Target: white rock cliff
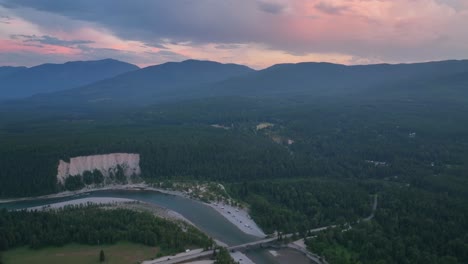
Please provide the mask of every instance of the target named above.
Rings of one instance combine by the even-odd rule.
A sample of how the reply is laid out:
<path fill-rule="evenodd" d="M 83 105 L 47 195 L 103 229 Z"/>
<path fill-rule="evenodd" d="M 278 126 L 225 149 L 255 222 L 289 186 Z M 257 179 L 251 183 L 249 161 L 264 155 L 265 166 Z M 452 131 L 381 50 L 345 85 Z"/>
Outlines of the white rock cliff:
<path fill-rule="evenodd" d="M 139 154 L 123 153 L 114 153 L 112 154 L 98 155 L 74 157 L 70 159 L 69 163 L 62 160 L 59 161 L 57 179 L 59 183 L 64 183 L 66 178 L 69 176 L 82 175 L 86 171 L 92 171 L 96 169 L 100 171 L 105 177 L 109 177 L 109 172 L 114 172 L 118 165 L 122 167 L 127 178 L 133 175 L 140 175 L 141 172 L 139 164 L 140 158 Z"/>

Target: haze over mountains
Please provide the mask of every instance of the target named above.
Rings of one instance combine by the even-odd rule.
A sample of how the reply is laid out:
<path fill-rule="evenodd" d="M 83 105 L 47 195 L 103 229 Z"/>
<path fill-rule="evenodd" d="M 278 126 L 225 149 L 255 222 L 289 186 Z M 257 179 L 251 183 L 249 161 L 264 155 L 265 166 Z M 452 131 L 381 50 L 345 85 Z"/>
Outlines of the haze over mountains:
<path fill-rule="evenodd" d="M 351 93 L 366 90 L 370 88 L 387 87 L 397 84 L 401 85 L 406 82 L 416 82 L 435 79 L 445 76 L 456 74 L 468 73 L 468 61 L 464 60 L 458 61 L 448 61 L 408 64 L 387 64 L 365 65 L 348 66 L 336 64 L 324 63 L 310 63 L 284 64 L 276 65 L 259 72 L 256 74 L 224 82 L 219 85 L 228 93 L 245 93 L 253 95 L 276 95 L 281 94 L 285 96 L 293 94 L 324 95 L 337 95 L 345 93 Z"/>
<path fill-rule="evenodd" d="M 62 64 L 44 64 L 29 68 L 23 67 L 0 67 L 0 81 L 1 85 L 0 94 L 0 99 L 9 99 L 27 97 L 35 94 L 59 91 L 92 83 L 101 80 L 113 77 L 119 74 L 139 69 L 138 67 L 132 64 L 111 59 L 91 61 L 79 61 L 69 62 Z"/>
<path fill-rule="evenodd" d="M 173 98 L 185 97 L 193 93 L 198 94 L 199 90 L 193 87 L 204 85 L 254 72 L 254 70 L 245 66 L 233 64 L 222 64 L 217 62 L 205 61 L 188 60 L 186 61 L 177 63 L 173 62 L 147 67 L 140 70 L 131 72 L 85 86 L 57 93 L 42 96 L 38 96 L 34 99 L 47 101 L 51 99 L 62 102 L 68 101 L 70 98 L 70 103 L 83 103 L 98 104 L 103 102 L 108 103 L 118 103 L 143 104 L 152 103 Z"/>
<path fill-rule="evenodd" d="M 39 106 L 56 107 L 73 105 L 82 107 L 107 105 L 122 106 L 137 106 L 198 98 L 222 96 L 285 97 L 356 96 L 366 96 L 370 94 L 392 94 L 402 95 L 431 93 L 444 90 L 440 87 L 461 86 L 468 84 L 468 60 L 458 60 L 397 65 L 384 64 L 349 66 L 327 63 L 313 63 L 281 64 L 257 71 L 242 65 L 228 64 L 206 61 L 189 60 L 181 62 L 171 62 L 139 69 L 134 65 L 112 60 L 89 62 L 71 62 L 60 65 L 46 64 L 28 69 L 18 68 L 4 70 L 17 71 L 0 79 L 4 84 L 0 98 L 8 98 L 38 94 L 32 97 L 13 102 L 7 105 L 35 107 Z"/>

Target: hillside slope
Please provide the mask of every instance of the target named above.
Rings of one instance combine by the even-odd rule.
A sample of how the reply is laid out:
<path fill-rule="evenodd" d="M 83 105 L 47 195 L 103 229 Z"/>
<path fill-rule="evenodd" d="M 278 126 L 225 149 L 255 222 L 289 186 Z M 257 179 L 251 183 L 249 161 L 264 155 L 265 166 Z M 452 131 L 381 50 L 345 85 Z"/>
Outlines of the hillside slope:
<path fill-rule="evenodd" d="M 233 64 L 224 64 L 208 61 L 187 60 L 182 62 L 171 62 L 148 67 L 84 86 L 60 92 L 35 96 L 27 100 L 26 104 L 51 105 L 89 105 L 94 106 L 131 104 L 135 105 L 152 103 L 174 99 L 186 98 L 192 95 L 196 95 L 200 92 L 195 87 L 247 74 L 255 71 L 245 66 Z"/>
<path fill-rule="evenodd" d="M 274 96 L 322 96 L 329 95 L 333 96 L 354 94 L 372 89 L 383 90 L 390 90 L 397 86 L 408 84 L 414 85 L 427 84 L 427 80 L 433 80 L 460 74 L 468 72 L 468 60 L 446 61 L 410 64 L 382 64 L 349 66 L 326 63 L 305 63 L 276 65 L 253 74 L 221 82 L 207 88 L 212 94 L 225 95 Z"/>
<path fill-rule="evenodd" d="M 113 77 L 126 72 L 137 70 L 137 66 L 127 63 L 109 59 L 94 61 L 79 61 L 69 62 L 62 64 L 45 64 L 17 71 L 6 75 L 0 76 L 0 81 L 2 85 L 0 92 L 0 99 L 9 99 L 27 97 L 35 94 L 59 91 L 88 84 L 101 80 Z"/>

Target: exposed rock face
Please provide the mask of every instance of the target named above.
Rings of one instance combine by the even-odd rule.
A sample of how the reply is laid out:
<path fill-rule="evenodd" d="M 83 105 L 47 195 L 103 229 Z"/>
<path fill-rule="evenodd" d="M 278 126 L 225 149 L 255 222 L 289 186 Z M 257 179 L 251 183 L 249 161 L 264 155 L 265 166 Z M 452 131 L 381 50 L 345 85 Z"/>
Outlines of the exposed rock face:
<path fill-rule="evenodd" d="M 71 158 L 69 163 L 62 160 L 59 161 L 57 178 L 58 182 L 63 183 L 68 176 L 82 175 L 86 171 L 90 171 L 99 170 L 106 178 L 111 173 L 116 171 L 118 166 L 122 168 L 126 177 L 128 178 L 133 175 L 139 175 L 141 172 L 139 165 L 140 158 L 139 154 L 119 153 L 114 153 L 112 154 L 85 156 Z"/>

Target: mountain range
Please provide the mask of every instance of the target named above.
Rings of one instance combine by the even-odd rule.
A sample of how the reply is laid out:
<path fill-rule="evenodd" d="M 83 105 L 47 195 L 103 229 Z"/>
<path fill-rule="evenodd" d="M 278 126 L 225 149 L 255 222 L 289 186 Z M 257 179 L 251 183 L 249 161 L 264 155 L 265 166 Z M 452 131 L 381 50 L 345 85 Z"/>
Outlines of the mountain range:
<path fill-rule="evenodd" d="M 60 65 L 47 64 L 27 69 L 22 68 L 8 69 L 13 73 L 0 78 L 3 83 L 11 84 L 3 87 L 0 98 L 8 98 L 36 94 L 31 97 L 15 101 L 9 104 L 17 106 L 79 106 L 83 107 L 108 105 L 113 106 L 138 106 L 208 97 L 227 96 L 274 97 L 288 97 L 305 98 L 325 96 L 359 96 L 392 94 L 402 96 L 428 92 L 447 91 L 446 86 L 462 88 L 468 86 L 468 60 L 460 60 L 407 64 L 383 64 L 350 66 L 327 63 L 313 63 L 281 64 L 257 71 L 242 65 L 205 61 L 189 60 L 181 62 L 171 62 L 139 69 L 134 65 L 112 60 L 90 62 L 71 62 Z"/>
<path fill-rule="evenodd" d="M 128 63 L 106 58 L 105 60 L 89 61 L 79 61 L 69 62 L 62 64 L 44 64 L 29 68 L 23 67 L 0 67 L 0 81 L 1 85 L 0 92 L 0 99 L 10 99 L 27 97 L 36 94 L 54 92 L 68 89 L 89 84 L 101 80 L 113 77 L 120 74 L 131 71 L 138 70 L 137 66 Z"/>

